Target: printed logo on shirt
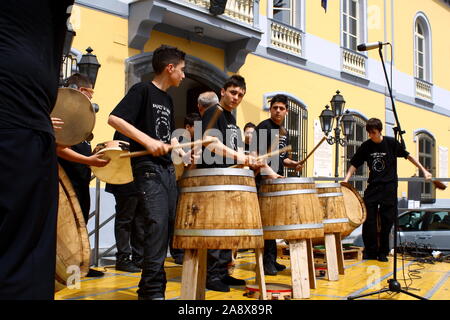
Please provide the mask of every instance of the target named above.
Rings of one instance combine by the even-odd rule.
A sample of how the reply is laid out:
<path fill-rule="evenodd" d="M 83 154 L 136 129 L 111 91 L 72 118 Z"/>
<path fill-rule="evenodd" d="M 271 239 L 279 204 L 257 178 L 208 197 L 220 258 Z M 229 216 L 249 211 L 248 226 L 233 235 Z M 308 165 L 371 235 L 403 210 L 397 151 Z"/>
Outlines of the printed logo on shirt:
<path fill-rule="evenodd" d="M 279 135 L 279 149 L 285 148 L 287 145 L 287 136 L 285 135 Z M 280 153 L 280 157 L 282 158 L 286 157 L 286 152 L 282 152 L 284 153 Z"/>
<path fill-rule="evenodd" d="M 170 109 L 163 105 L 153 104 L 153 108 L 155 117 L 155 133 L 159 140 L 160 140 L 169 144 L 171 136 L 170 117 L 171 113 Z"/>
<path fill-rule="evenodd" d="M 373 153 L 369 155 L 373 158 L 372 165 L 372 170 L 374 170 L 376 172 L 383 172 L 386 167 L 385 156 L 386 158 L 386 153 Z"/>
<path fill-rule="evenodd" d="M 238 150 L 238 138 L 239 136 L 238 129 L 235 125 L 229 124 L 228 123 L 226 132 L 227 134 L 228 144 L 227 144 L 230 148 L 234 150 Z"/>

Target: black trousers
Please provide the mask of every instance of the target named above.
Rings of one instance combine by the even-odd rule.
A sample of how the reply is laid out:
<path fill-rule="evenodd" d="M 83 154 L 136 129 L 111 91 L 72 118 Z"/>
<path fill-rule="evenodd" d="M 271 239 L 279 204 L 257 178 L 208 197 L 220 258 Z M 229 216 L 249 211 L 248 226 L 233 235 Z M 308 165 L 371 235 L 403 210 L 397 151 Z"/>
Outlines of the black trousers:
<path fill-rule="evenodd" d="M 207 252 L 207 282 L 217 281 L 218 280 L 222 280 L 228 273 L 228 265 L 232 260 L 232 250 L 222 249 L 208 249 Z"/>
<path fill-rule="evenodd" d="M 264 241 L 264 245 L 263 262 L 264 266 L 270 267 L 275 265 L 277 254 L 277 249 L 276 240 L 266 240 Z"/>
<path fill-rule="evenodd" d="M 48 133 L 22 128 L 0 129 L 0 167 L 2 171 L 0 175 L 0 300 L 8 299 L 29 300 L 49 300 L 54 298 L 54 290 L 56 255 L 56 235 L 58 200 L 58 177 L 56 151 L 54 137 Z"/>
<path fill-rule="evenodd" d="M 83 217 L 86 224 L 87 226 L 90 212 L 90 205 L 91 201 L 90 196 L 90 181 L 80 181 L 72 179 L 71 180 L 71 181 L 73 188 L 78 200 L 83 216 Z"/>
<path fill-rule="evenodd" d="M 397 212 L 397 182 L 392 182 L 392 183 L 369 185 L 364 194 L 364 200 L 367 211 L 367 217 L 362 229 L 362 235 L 365 249 L 363 250 L 370 255 L 386 255 L 390 252 L 389 239 L 389 235 L 395 219 L 398 213 Z M 380 227 L 379 239 L 377 236 L 377 218 L 379 215 Z"/>
<path fill-rule="evenodd" d="M 136 187 L 143 195 L 144 199 L 138 206 L 139 215 L 142 215 L 144 220 L 144 250 L 143 269 L 138 291 L 139 296 L 147 299 L 160 298 L 164 298 L 164 295 L 167 281 L 164 267 L 164 263 L 167 253 L 169 242 L 173 235 L 174 224 L 176 211 L 177 195 L 175 172 L 173 165 L 165 166 L 158 164 L 148 162 L 139 164 L 133 168 L 134 179 Z"/>
<path fill-rule="evenodd" d="M 114 194 L 116 205 L 115 204 L 116 212 L 115 223 L 114 227 L 117 251 L 116 256 L 117 260 L 123 260 L 131 256 L 133 261 L 141 265 L 143 259 L 144 241 L 144 217 L 137 214 L 139 202 L 143 199 L 141 195 L 128 195 Z"/>

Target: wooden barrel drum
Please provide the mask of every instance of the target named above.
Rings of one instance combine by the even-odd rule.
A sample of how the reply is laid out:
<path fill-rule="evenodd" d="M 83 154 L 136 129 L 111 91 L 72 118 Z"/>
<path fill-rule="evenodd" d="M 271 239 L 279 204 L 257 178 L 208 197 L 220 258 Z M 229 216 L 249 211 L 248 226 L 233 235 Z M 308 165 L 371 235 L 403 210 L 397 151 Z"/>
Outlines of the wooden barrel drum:
<path fill-rule="evenodd" d="M 323 237 L 324 233 L 322 220 L 323 216 L 323 210 L 318 197 L 313 178 L 281 178 L 283 179 L 263 180 L 258 194 L 265 239 L 309 239 L 319 237 Z"/>
<path fill-rule="evenodd" d="M 56 271 L 55 278 L 55 291 L 58 291 L 66 287 L 69 277 L 73 275 L 79 271 L 79 276 L 84 277 L 87 273 L 89 269 L 90 257 L 90 247 L 87 230 L 80 206 L 70 181 L 61 166 L 58 166 L 59 172 L 59 199 L 58 210 L 57 233 Z"/>
<path fill-rule="evenodd" d="M 348 220 L 346 213 L 343 195 L 340 184 L 336 183 L 325 183 L 321 184 L 315 184 L 318 192 L 318 196 L 324 210 L 323 222 L 324 224 L 324 234 L 333 233 L 341 233 L 347 228 Z"/>
<path fill-rule="evenodd" d="M 263 232 L 253 171 L 243 169 L 215 168 L 213 169 L 201 169 L 187 170 L 178 182 L 180 193 L 178 202 L 173 244 L 174 248 L 191 249 L 228 249 L 251 248 L 263 248 Z"/>
<path fill-rule="evenodd" d="M 357 190 L 349 183 L 341 182 L 341 189 L 343 194 L 345 209 L 346 207 L 346 215 L 348 219 L 348 222 L 345 228 L 340 235 L 344 238 L 351 234 L 358 227 L 365 222 L 367 213 L 365 204 L 363 199 Z"/>

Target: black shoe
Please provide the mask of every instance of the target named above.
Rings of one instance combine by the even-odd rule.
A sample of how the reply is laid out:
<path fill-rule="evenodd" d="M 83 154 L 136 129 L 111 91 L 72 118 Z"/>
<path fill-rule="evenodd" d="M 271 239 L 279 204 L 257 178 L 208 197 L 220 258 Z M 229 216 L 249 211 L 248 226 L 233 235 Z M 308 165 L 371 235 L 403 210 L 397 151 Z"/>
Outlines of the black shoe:
<path fill-rule="evenodd" d="M 286 266 L 278 263 L 276 261 L 274 264 L 276 270 L 278 271 L 282 271 L 286 269 Z"/>
<path fill-rule="evenodd" d="M 206 289 L 214 291 L 223 292 L 229 292 L 230 290 L 229 286 L 220 280 L 214 280 L 216 281 L 207 282 L 206 285 Z"/>
<path fill-rule="evenodd" d="M 184 264 L 183 263 L 183 256 L 178 256 L 174 258 L 174 263 L 180 265 Z"/>
<path fill-rule="evenodd" d="M 127 258 L 123 260 L 119 260 L 116 262 L 116 266 L 115 269 L 119 271 L 129 272 L 134 273 L 141 272 L 141 268 L 140 268 L 133 263 L 130 259 Z"/>
<path fill-rule="evenodd" d="M 277 271 L 278 272 L 275 266 L 273 265 L 264 265 L 264 274 L 267 275 L 277 275 Z"/>
<path fill-rule="evenodd" d="M 381 253 L 378 257 L 378 261 L 383 262 L 387 262 L 389 261 L 386 255 L 382 254 Z"/>
<path fill-rule="evenodd" d="M 138 300 L 165 300 L 165 298 L 163 297 L 154 297 L 144 296 L 138 295 Z"/>
<path fill-rule="evenodd" d="M 227 275 L 222 279 L 222 282 L 227 285 L 238 286 L 242 286 L 246 285 L 246 284 L 245 280 L 239 279 L 237 279 L 231 276 Z"/>
<path fill-rule="evenodd" d="M 363 259 L 366 260 L 377 260 L 377 258 L 378 258 L 376 254 L 374 254 L 363 252 Z"/>
<path fill-rule="evenodd" d="M 98 271 L 93 269 L 89 269 L 88 273 L 87 273 L 86 277 L 102 277 L 104 276 L 104 272 Z"/>

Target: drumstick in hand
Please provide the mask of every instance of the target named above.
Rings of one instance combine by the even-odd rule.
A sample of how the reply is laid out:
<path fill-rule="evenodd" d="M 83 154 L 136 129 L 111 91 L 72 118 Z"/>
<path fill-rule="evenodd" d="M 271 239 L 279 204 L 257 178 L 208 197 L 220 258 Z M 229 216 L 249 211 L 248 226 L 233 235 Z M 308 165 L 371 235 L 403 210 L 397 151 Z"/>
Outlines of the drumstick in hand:
<path fill-rule="evenodd" d="M 290 152 L 292 149 L 292 147 L 293 146 L 289 145 L 285 147 L 284 148 L 273 151 L 263 155 L 257 157 L 256 160 L 259 161 L 273 156 L 279 154 L 286 152 Z M 230 168 L 236 168 L 242 165 L 243 164 L 238 164 L 234 165 L 229 167 Z"/>
<path fill-rule="evenodd" d="M 313 149 L 306 157 L 306 158 L 300 161 L 299 164 L 299 165 L 303 165 L 308 159 L 318 148 L 326 139 L 326 136 L 324 136 L 321 140 Z"/>
<path fill-rule="evenodd" d="M 171 146 L 169 147 L 169 151 L 173 149 L 177 149 L 187 147 L 191 147 L 195 145 L 196 144 L 206 145 L 217 141 L 217 138 L 213 137 L 212 137 L 208 139 L 199 140 L 192 142 L 190 142 L 179 144 L 175 146 Z M 121 158 L 128 157 L 136 157 L 140 156 L 149 155 L 150 153 L 149 151 L 145 150 L 141 151 L 139 151 L 127 153 L 124 153 L 120 155 Z"/>

